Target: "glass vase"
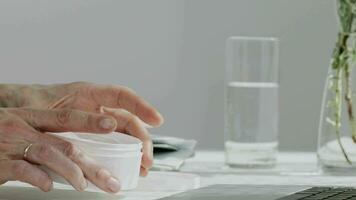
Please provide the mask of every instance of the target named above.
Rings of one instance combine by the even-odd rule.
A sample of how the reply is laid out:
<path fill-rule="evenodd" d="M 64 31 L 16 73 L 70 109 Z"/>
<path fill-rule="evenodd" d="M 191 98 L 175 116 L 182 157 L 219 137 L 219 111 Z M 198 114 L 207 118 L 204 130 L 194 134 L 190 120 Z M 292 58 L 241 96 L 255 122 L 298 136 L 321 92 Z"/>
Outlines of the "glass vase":
<path fill-rule="evenodd" d="M 350 109 L 348 104 L 351 103 L 352 109 L 356 107 L 355 102 L 346 102 L 345 97 L 346 94 L 341 90 L 345 90 L 345 84 L 339 82 L 335 86 L 335 70 L 329 69 L 328 75 L 325 86 L 322 107 L 319 129 L 318 146 L 318 150 L 317 154 L 320 167 L 325 171 L 348 171 L 354 167 L 356 172 L 356 144 L 353 139 L 352 134 L 355 125 L 353 121 L 350 121 L 349 110 Z M 355 78 L 356 71 L 352 71 L 350 80 L 352 81 L 352 88 L 356 88 L 352 79 Z M 351 95 L 355 96 L 355 91 L 352 89 Z M 334 88 L 339 86 L 339 89 Z"/>
<path fill-rule="evenodd" d="M 356 48 L 355 31 L 356 17 L 353 16 L 356 8 L 356 3 L 352 3 L 344 0 L 338 0 L 336 3 L 337 12 L 339 20 L 339 25 L 340 29 L 332 56 L 328 73 L 326 80 L 321 111 L 318 140 L 318 149 L 317 153 L 318 157 L 319 165 L 323 172 L 334 172 L 351 173 L 356 174 L 356 129 L 355 114 L 356 104 L 355 93 L 356 85 L 355 83 L 356 73 L 353 69 L 356 63 Z"/>

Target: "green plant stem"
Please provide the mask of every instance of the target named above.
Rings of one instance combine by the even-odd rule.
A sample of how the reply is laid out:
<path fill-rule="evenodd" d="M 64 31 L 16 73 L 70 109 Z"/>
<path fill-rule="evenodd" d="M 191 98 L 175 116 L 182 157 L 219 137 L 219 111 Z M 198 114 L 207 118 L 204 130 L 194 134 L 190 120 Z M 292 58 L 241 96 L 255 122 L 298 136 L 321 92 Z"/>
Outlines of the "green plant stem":
<path fill-rule="evenodd" d="M 348 156 L 346 151 L 341 141 L 341 135 L 340 131 L 341 123 L 341 118 L 342 98 L 342 81 L 341 77 L 342 73 L 342 69 L 341 68 L 337 68 L 336 70 L 336 74 L 335 81 L 336 79 L 335 94 L 335 111 L 334 116 L 335 114 L 335 120 L 336 132 L 337 140 L 343 155 L 348 163 L 349 164 L 351 165 L 352 163 Z"/>
<path fill-rule="evenodd" d="M 345 86 L 345 93 L 344 98 L 346 102 L 347 106 L 347 111 L 349 119 L 349 123 L 352 135 L 353 142 L 356 143 L 356 131 L 354 115 L 353 111 L 353 107 L 352 102 L 353 102 L 352 97 L 352 90 L 350 84 L 351 81 L 350 76 L 350 71 L 351 71 L 346 61 L 344 68 Z"/>
<path fill-rule="evenodd" d="M 342 96 L 343 83 L 342 74 L 346 63 L 345 58 L 346 47 L 348 38 L 348 35 L 341 33 L 338 35 L 338 39 L 334 51 L 332 62 L 331 64 L 334 71 L 333 83 L 334 93 L 334 101 L 333 105 L 334 109 L 334 124 L 336 136 L 339 145 L 343 155 L 348 163 L 352 165 L 352 163 L 348 156 L 346 151 L 341 141 L 341 125 L 342 103 Z M 345 95 L 345 99 L 347 103 L 349 109 L 351 113 L 352 114 L 352 100 L 348 94 L 351 89 L 348 82 L 349 80 L 349 70 L 345 75 L 345 81 L 347 86 L 347 90 Z M 351 115 L 352 120 L 353 119 L 353 115 Z M 349 117 L 350 119 L 350 114 Z"/>
<path fill-rule="evenodd" d="M 338 39 L 334 49 L 331 65 L 333 71 L 333 75 L 331 83 L 331 89 L 334 90 L 334 97 L 331 103 L 332 107 L 333 121 L 331 121 L 335 129 L 337 140 L 343 155 L 348 163 L 352 164 L 343 145 L 341 139 L 341 122 L 342 106 L 343 100 L 345 100 L 346 108 L 352 140 L 356 144 L 356 124 L 353 109 L 353 105 L 351 77 L 352 69 L 356 56 L 356 47 L 349 44 L 354 41 L 356 29 L 355 25 L 356 15 L 356 0 L 337 0 L 338 10 L 338 14 L 340 21 L 340 31 L 338 35 Z"/>

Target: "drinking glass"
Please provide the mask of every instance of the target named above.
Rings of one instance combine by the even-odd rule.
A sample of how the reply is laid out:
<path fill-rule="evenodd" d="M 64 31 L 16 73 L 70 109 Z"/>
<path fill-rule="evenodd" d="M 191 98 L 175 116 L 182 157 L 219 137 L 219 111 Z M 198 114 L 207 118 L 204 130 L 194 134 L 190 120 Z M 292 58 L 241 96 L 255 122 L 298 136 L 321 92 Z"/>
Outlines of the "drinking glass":
<path fill-rule="evenodd" d="M 278 150 L 278 91 L 279 85 L 278 80 L 279 70 L 278 66 L 279 42 L 278 38 L 264 37 L 247 37 L 235 36 L 227 39 L 226 46 L 225 88 L 225 154 L 226 162 L 229 166 L 236 167 L 267 167 L 274 166 L 276 162 L 276 157 Z"/>

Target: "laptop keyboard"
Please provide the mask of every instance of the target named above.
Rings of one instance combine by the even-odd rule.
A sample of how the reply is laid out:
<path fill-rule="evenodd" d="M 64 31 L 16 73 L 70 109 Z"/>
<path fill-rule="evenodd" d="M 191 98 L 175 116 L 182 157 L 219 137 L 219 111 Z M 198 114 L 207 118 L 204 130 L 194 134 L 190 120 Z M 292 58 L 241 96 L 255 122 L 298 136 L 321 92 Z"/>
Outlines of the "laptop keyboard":
<path fill-rule="evenodd" d="M 314 187 L 307 189 L 278 199 L 276 200 L 356 200 L 356 188 L 344 187 Z"/>

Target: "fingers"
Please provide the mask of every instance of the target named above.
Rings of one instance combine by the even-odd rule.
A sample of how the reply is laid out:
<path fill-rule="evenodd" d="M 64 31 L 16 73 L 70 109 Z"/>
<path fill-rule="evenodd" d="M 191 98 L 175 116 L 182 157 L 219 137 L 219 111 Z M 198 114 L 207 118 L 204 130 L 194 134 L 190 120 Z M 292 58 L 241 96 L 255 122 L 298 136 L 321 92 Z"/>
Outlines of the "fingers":
<path fill-rule="evenodd" d="M 83 155 L 78 157 L 72 158 L 82 169 L 85 174 L 85 175 L 91 182 L 104 191 L 108 192 L 109 193 L 116 193 L 120 191 L 121 187 L 119 181 L 113 177 L 112 176 L 109 171 L 108 171 L 102 167 L 93 159 L 83 154 Z"/>
<path fill-rule="evenodd" d="M 142 166 L 140 168 L 140 176 L 142 177 L 146 177 L 148 174 L 148 170 L 150 169 L 147 169 Z"/>
<path fill-rule="evenodd" d="M 0 184 L 4 183 L 11 180 L 17 180 L 28 183 L 37 187 L 44 191 L 49 191 L 52 187 L 52 181 L 45 172 L 44 172 L 36 166 L 29 163 L 23 160 L 24 149 L 26 148 L 28 141 L 35 141 L 38 137 L 37 131 L 31 127 L 25 122 L 18 117 L 2 110 L 1 109 L 0 116 Z"/>
<path fill-rule="evenodd" d="M 87 187 L 87 182 L 82 171 L 78 165 L 68 158 L 58 150 L 50 145 L 45 144 L 36 143 L 32 145 L 27 154 L 26 160 L 30 161 L 30 162 L 43 165 L 54 171 L 56 173 L 61 176 L 69 182 L 76 190 L 80 191 L 84 191 Z"/>
<path fill-rule="evenodd" d="M 114 117 L 117 121 L 117 131 L 129 133 L 131 135 L 140 139 L 143 143 L 143 155 L 142 162 L 141 175 L 146 175 L 148 170 L 150 169 L 153 163 L 153 146 L 151 138 L 148 132 L 140 120 L 134 115 L 122 109 L 113 109 L 105 107 L 102 108 L 102 109 L 104 113 L 108 114 Z"/>
<path fill-rule="evenodd" d="M 90 90 L 91 95 L 98 104 L 108 107 L 125 109 L 129 111 L 133 114 L 137 116 L 142 120 L 147 123 L 153 126 L 160 126 L 163 122 L 163 118 L 161 114 L 151 105 L 146 101 L 137 95 L 136 95 L 134 91 L 130 89 L 125 87 L 113 86 L 99 86 L 93 85 Z"/>
<path fill-rule="evenodd" d="M 81 159 L 81 152 L 59 141 L 65 141 L 58 138 L 55 143 L 53 138 L 47 137 L 48 135 L 38 132 L 18 116 L 19 113 L 13 114 L 9 112 L 9 117 L 0 117 L 0 158 L 5 162 L 4 160 L 14 160 L 23 162 L 17 166 L 13 166 L 22 169 L 21 173 L 20 172 L 12 174 L 7 169 L 12 168 L 7 165 L 3 167 L 0 164 L 0 184 L 12 179 L 25 181 L 38 186 L 47 191 L 46 185 L 41 185 L 36 182 L 37 179 L 31 179 L 31 176 L 37 175 L 41 181 L 45 183 L 40 173 L 39 169 L 33 167 L 37 167 L 31 164 L 37 164 L 45 166 L 67 180 L 77 191 L 83 191 L 88 185 L 83 173 L 88 174 L 88 177 L 93 177 L 97 178 L 93 182 L 104 188 L 104 181 L 112 183 L 112 179 L 108 179 L 103 174 L 98 172 L 101 168 L 90 163 L 86 165 L 78 166 L 78 163 L 82 164 Z M 37 115 L 39 115 L 39 113 L 28 112 L 26 116 L 28 120 Z M 40 123 L 32 122 L 30 123 L 40 125 L 37 127 L 43 127 Z M 116 192 L 116 190 L 111 184 L 110 189 Z M 21 174 L 19 176 L 14 176 L 17 174 Z M 52 145 L 53 142 L 57 145 Z M 112 120 L 116 123 L 115 119 Z M 33 144 L 30 146 L 27 144 Z M 73 161 L 74 159 L 77 163 Z"/>
<path fill-rule="evenodd" d="M 41 140 L 45 141 L 56 148 L 78 165 L 82 170 L 86 178 L 98 187 L 107 192 L 112 193 L 117 193 L 120 189 L 120 183 L 116 179 L 112 177 L 110 173 L 98 164 L 95 160 L 81 152 L 76 146 L 69 142 L 56 137 L 52 135 L 44 134 Z"/>
<path fill-rule="evenodd" d="M 47 174 L 36 166 L 25 161 L 21 160 L 2 160 L 4 161 L 0 161 L 0 183 L 5 183 L 3 182 L 17 180 L 19 181 L 28 183 L 34 186 L 39 188 L 43 191 L 47 192 L 51 190 L 53 186 L 52 180 L 51 180 Z"/>
<path fill-rule="evenodd" d="M 66 109 L 45 110 L 33 109 L 26 108 L 24 109 L 8 109 L 8 112 L 17 115 L 33 127 L 37 129 L 42 131 L 59 132 L 64 132 L 68 131 L 79 132 L 108 133 L 116 129 L 116 120 L 111 117 L 93 113 L 89 113 L 76 110 Z"/>
<path fill-rule="evenodd" d="M 0 114 L 0 141 L 4 141 L 8 143 L 11 143 L 11 141 L 17 141 L 19 140 L 24 141 L 36 141 L 39 135 L 37 134 L 38 132 L 28 124 L 19 117 L 11 114 L 7 112 L 7 116 L 1 116 Z"/>

